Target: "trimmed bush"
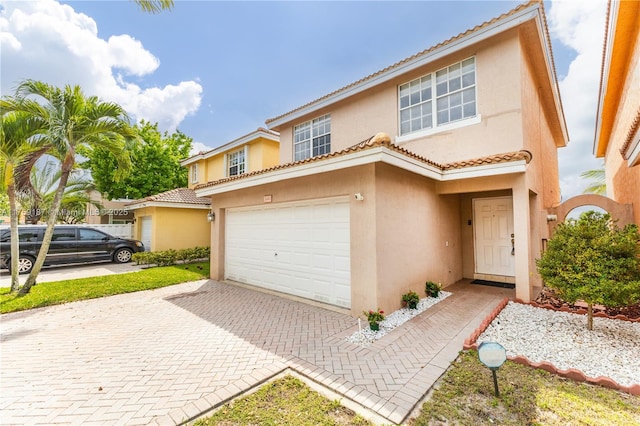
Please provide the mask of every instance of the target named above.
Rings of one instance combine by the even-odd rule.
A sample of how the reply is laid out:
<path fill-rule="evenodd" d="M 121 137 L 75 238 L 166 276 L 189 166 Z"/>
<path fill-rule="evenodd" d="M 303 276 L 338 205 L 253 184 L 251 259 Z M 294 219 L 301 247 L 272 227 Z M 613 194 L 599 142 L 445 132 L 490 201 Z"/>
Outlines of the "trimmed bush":
<path fill-rule="evenodd" d="M 191 263 L 196 261 L 200 261 L 204 259 L 209 259 L 210 255 L 210 247 L 196 247 L 177 250 L 171 249 L 163 251 L 134 253 L 132 259 L 138 265 L 148 265 L 165 266 L 174 265 L 179 262 L 184 263 Z"/>
<path fill-rule="evenodd" d="M 621 229 L 610 215 L 588 210 L 577 219 L 570 219 L 558 225 L 553 236 L 549 241 L 547 249 L 537 263 L 538 270 L 546 285 L 556 291 L 560 298 L 569 303 L 574 303 L 580 299 L 588 304 L 587 327 L 590 331 L 593 326 L 593 305 L 598 304 L 608 307 L 630 306 L 640 302 L 640 236 L 637 225 L 631 224 Z"/>

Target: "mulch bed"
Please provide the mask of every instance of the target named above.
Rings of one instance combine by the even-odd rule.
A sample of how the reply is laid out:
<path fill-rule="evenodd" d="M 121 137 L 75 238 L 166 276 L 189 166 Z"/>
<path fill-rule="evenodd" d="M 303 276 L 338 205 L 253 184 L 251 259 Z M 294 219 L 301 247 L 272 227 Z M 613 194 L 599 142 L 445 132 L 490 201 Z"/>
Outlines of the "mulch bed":
<path fill-rule="evenodd" d="M 549 304 L 558 309 L 564 306 L 572 310 L 586 309 L 586 303 L 581 302 L 577 302 L 574 304 L 570 304 L 564 301 L 556 295 L 554 291 L 548 287 L 544 287 L 538 296 L 535 300 L 538 304 Z M 608 316 L 624 315 L 630 319 L 636 319 L 640 318 L 640 302 L 632 306 L 617 308 L 607 308 L 598 305 L 594 305 L 594 313 L 601 311 L 605 312 Z"/>

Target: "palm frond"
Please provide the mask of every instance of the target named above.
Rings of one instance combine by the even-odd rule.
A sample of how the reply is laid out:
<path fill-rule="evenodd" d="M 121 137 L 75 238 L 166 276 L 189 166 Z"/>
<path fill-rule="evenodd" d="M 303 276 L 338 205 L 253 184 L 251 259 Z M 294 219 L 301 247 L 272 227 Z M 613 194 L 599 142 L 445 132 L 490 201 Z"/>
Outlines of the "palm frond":
<path fill-rule="evenodd" d="M 174 0 L 134 0 L 141 10 L 148 13 L 158 13 L 164 10 L 171 10 L 174 5 Z"/>
<path fill-rule="evenodd" d="M 601 195 L 606 195 L 606 183 L 605 168 L 595 169 L 586 171 L 580 174 L 580 177 L 584 179 L 589 179 L 593 181 L 584 191 L 584 193 L 591 193 Z"/>

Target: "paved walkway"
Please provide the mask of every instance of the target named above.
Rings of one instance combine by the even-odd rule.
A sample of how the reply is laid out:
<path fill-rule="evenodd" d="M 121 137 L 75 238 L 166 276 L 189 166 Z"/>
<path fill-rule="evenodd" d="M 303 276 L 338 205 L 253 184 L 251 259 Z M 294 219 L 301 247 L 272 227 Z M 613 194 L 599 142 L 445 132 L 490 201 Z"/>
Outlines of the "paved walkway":
<path fill-rule="evenodd" d="M 4 424 L 77 424 L 90 425 L 179 424 L 265 381 L 286 369 L 291 369 L 396 423 L 403 422 L 461 349 L 464 340 L 503 297 L 514 295 L 512 290 L 458 283 L 446 289 L 454 294 L 366 348 L 348 343 L 345 338 L 357 330 L 357 320 L 344 314 L 237 286 L 210 281 L 200 281 L 154 290 L 74 303 L 1 316 L 0 421 Z"/>
<path fill-rule="evenodd" d="M 50 282 L 80 278 L 100 276 L 124 273 L 135 272 L 143 269 L 145 267 L 132 262 L 121 264 L 106 262 L 95 262 L 95 263 L 45 267 L 41 271 L 38 275 L 37 279 L 37 283 Z M 11 273 L 6 269 L 0 269 L 0 287 L 11 287 Z M 29 274 L 21 274 L 19 277 L 20 284 L 24 284 Z"/>

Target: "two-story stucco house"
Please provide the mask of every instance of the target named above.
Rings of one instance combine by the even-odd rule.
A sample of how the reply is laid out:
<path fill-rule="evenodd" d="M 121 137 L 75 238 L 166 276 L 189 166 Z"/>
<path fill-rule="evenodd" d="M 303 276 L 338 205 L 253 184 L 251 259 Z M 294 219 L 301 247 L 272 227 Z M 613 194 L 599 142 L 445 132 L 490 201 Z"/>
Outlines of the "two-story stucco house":
<path fill-rule="evenodd" d="M 130 202 L 126 205 L 127 209 L 135 213 L 134 235 L 143 242 L 148 251 L 156 251 L 187 248 L 198 246 L 210 246 L 210 199 L 197 196 L 193 189 L 199 182 L 244 175 L 277 165 L 279 156 L 279 137 L 277 133 L 263 128 L 257 130 L 206 152 L 201 152 L 181 161 L 181 165 L 189 168 L 188 187 L 175 189 Z"/>
<path fill-rule="evenodd" d="M 633 206 L 635 223 L 640 225 L 640 1 L 609 1 L 608 14 L 599 101 L 597 115 L 594 154 L 598 157 L 604 157 L 607 195 L 619 203 L 629 204 Z"/>
<path fill-rule="evenodd" d="M 423 294 L 426 279 L 447 285 L 466 278 L 514 283 L 516 296 L 529 301 L 540 284 L 534 265 L 547 235 L 546 208 L 560 202 L 557 149 L 566 145 L 568 138 L 543 8 L 540 2 L 531 2 L 302 106 L 266 121 L 269 128 L 280 133 L 279 165 L 266 170 L 201 183 L 194 188 L 199 197 L 211 197 L 213 209 L 211 278 L 237 281 L 349 309 L 353 316 L 377 307 L 390 311 L 400 307 L 401 295 L 411 289 Z"/>

